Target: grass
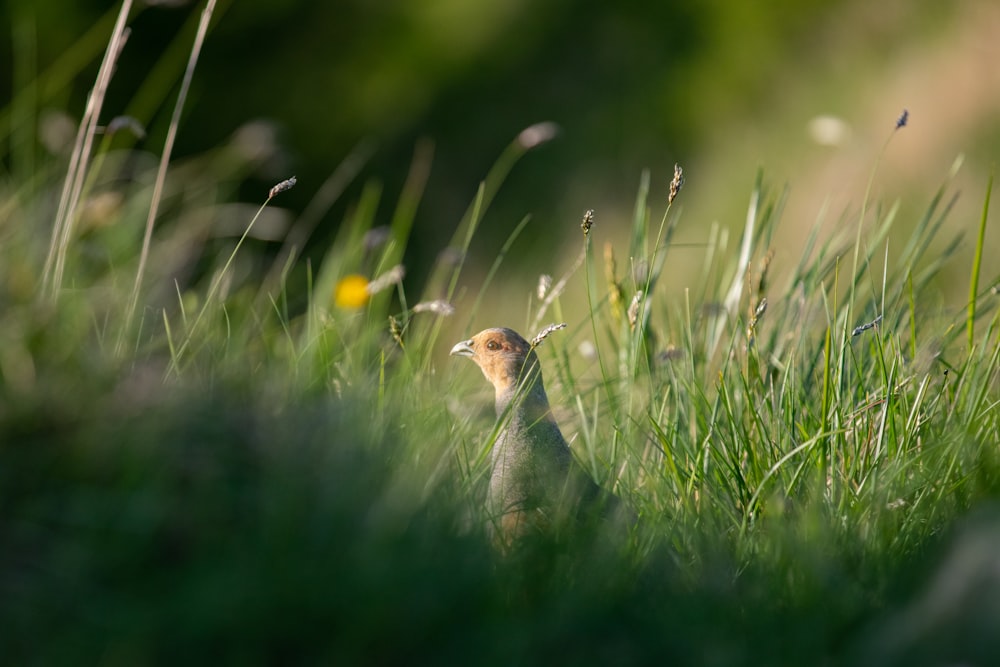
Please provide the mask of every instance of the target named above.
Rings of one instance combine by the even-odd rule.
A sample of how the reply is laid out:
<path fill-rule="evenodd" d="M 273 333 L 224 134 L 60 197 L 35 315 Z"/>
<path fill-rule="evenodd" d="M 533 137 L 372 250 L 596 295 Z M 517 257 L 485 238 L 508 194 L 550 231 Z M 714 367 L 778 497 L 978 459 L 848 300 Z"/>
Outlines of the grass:
<path fill-rule="evenodd" d="M 255 223 L 280 192 L 270 194 L 237 239 L 211 239 L 194 232 L 219 212 L 213 197 L 172 198 L 161 164 L 118 181 L 121 152 L 79 140 L 72 159 L 38 173 L 64 173 L 75 204 L 52 225 L 63 183 L 33 181 L 31 198 L 14 173 L 0 187 L 3 286 L 0 296 L 0 645 L 11 663 L 292 662 L 478 664 L 608 663 L 785 664 L 988 664 L 998 650 L 996 555 L 1000 546 L 1000 458 L 997 451 L 1000 350 L 995 288 L 978 286 L 991 182 L 972 258 L 957 242 L 929 255 L 950 208 L 948 183 L 941 186 L 901 252 L 890 243 L 898 208 L 864 200 L 860 215 L 827 240 L 817 232 L 798 265 L 774 276 L 783 197 L 757 177 L 737 253 L 722 230 L 711 230 L 702 278 L 676 303 L 660 290 L 679 217 L 670 203 L 651 203 L 649 175 L 640 180 L 629 248 L 595 251 L 601 216 L 578 238 L 580 261 L 535 302 L 513 290 L 503 298 L 531 303 L 524 323 L 569 322 L 539 349 L 551 397 L 578 459 L 640 515 L 632 532 L 564 543 L 542 539 L 507 557 L 489 547 L 482 504 L 492 419 L 485 384 L 465 367 L 442 363 L 442 354 L 486 308 L 484 285 L 467 310 L 448 315 L 474 259 L 467 253 L 482 217 L 517 161 L 553 131 L 547 124 L 526 130 L 500 155 L 419 294 L 409 294 L 396 269 L 411 234 L 431 157 L 420 147 L 388 231 L 374 225 L 383 192 L 376 182 L 364 187 L 319 264 L 298 260 L 302 247 L 283 249 L 275 266 L 250 242 Z M 935 306 L 932 295 L 938 270 L 948 261 L 971 261 L 969 304 Z M 372 279 L 358 309 L 337 306 L 334 288 L 355 273 Z M 86 225 L 82 209 L 117 182 L 122 203 Z M 487 282 L 511 272 L 507 255 L 522 222 L 485 272 Z M 585 287 L 586 303 L 561 294 L 574 281 Z"/>

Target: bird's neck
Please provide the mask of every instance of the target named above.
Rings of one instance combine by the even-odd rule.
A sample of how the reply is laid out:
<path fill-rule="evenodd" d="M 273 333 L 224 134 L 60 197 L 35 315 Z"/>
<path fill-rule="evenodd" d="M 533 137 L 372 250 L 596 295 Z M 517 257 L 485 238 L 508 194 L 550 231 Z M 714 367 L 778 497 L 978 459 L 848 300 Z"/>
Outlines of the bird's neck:
<path fill-rule="evenodd" d="M 496 396 L 496 412 L 499 419 L 508 416 L 513 424 L 519 424 L 529 426 L 541 420 L 552 420 L 551 413 L 540 370 L 535 364 L 518 382 L 512 382 L 503 387 L 497 387 Z"/>

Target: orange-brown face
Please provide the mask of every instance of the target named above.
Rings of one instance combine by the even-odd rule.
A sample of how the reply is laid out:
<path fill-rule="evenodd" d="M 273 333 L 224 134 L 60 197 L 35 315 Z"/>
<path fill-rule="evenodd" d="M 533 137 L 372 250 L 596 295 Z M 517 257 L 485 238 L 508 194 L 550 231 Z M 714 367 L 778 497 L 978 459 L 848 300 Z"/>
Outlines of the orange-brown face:
<path fill-rule="evenodd" d="M 465 341 L 460 342 L 451 349 L 450 354 L 469 357 L 481 368 L 485 376 L 499 392 L 516 384 L 521 376 L 524 363 L 531 351 L 529 343 L 515 331 L 505 328 L 492 328 L 483 331 Z"/>

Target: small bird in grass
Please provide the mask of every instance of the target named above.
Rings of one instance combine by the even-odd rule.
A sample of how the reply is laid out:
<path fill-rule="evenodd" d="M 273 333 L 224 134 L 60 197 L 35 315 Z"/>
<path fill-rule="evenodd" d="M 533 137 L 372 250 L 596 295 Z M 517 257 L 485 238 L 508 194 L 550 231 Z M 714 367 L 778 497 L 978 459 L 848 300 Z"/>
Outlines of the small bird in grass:
<path fill-rule="evenodd" d="M 453 346 L 449 354 L 470 357 L 494 386 L 496 411 L 501 427 L 491 452 L 492 472 L 487 499 L 487 508 L 497 541 L 503 546 L 509 546 L 522 536 L 537 531 L 544 532 L 561 520 L 581 521 L 615 512 L 621 503 L 615 496 L 602 490 L 575 460 L 553 416 L 544 387 L 540 365 L 532 345 L 515 331 L 507 328 L 491 328 Z"/>

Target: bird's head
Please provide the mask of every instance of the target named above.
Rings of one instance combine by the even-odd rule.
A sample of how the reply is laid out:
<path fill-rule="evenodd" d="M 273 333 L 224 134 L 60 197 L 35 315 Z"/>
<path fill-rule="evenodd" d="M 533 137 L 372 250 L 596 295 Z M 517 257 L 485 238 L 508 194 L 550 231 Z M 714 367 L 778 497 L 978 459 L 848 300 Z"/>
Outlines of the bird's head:
<path fill-rule="evenodd" d="M 458 343 L 452 347 L 450 354 L 468 357 L 478 365 L 487 379 L 495 387 L 498 400 L 503 396 L 511 396 L 519 386 L 534 385 L 537 379 L 537 385 L 541 388 L 541 376 L 537 357 L 529 342 L 516 332 L 507 328 L 491 328 L 480 332 L 469 339 Z"/>

